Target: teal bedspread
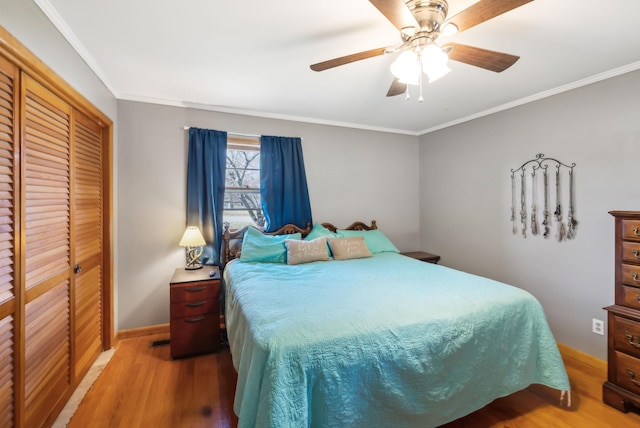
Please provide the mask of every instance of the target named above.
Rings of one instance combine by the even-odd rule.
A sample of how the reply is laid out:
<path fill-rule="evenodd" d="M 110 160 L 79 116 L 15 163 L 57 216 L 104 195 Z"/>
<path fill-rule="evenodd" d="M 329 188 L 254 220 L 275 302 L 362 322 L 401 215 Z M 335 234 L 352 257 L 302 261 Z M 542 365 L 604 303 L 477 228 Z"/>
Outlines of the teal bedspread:
<path fill-rule="evenodd" d="M 234 407 L 241 427 L 432 427 L 457 419 L 493 401 L 536 383 L 560 390 L 569 390 L 569 383 L 562 360 L 540 304 L 531 294 L 518 288 L 481 277 L 412 259 L 393 253 L 380 253 L 371 258 L 343 261 L 316 262 L 292 266 L 283 264 L 232 262 L 225 268 L 226 318 L 233 363 L 238 375 Z"/>

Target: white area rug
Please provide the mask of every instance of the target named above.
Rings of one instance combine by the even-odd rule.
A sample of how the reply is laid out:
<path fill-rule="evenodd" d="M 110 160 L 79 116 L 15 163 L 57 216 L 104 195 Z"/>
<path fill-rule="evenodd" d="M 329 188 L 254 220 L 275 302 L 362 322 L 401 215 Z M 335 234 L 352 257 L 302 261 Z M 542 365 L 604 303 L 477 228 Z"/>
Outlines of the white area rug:
<path fill-rule="evenodd" d="M 53 428 L 65 428 L 77 409 L 85 395 L 102 372 L 113 355 L 116 349 L 114 348 L 100 354 L 94 363 L 80 383 L 72 395 L 53 425 Z"/>

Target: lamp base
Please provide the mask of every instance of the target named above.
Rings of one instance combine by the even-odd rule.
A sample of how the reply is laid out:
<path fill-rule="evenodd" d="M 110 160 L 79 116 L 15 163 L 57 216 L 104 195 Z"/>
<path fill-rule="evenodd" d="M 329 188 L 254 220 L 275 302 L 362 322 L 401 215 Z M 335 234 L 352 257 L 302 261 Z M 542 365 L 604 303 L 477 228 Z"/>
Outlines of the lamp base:
<path fill-rule="evenodd" d="M 202 247 L 187 247 L 187 253 L 186 251 L 187 258 L 187 262 L 185 268 L 187 270 L 194 270 L 201 269 L 203 266 L 200 256 L 202 255 L 203 249 Z"/>

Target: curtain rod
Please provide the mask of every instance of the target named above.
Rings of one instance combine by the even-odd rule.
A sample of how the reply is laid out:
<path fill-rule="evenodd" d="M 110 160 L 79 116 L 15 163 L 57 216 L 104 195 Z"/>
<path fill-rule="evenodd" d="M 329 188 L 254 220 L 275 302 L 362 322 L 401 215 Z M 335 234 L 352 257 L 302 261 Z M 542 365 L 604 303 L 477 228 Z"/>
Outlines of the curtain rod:
<path fill-rule="evenodd" d="M 250 134 L 234 132 L 227 132 L 228 135 L 231 135 L 239 137 L 254 138 L 259 138 L 262 136 L 258 135 Z M 184 126 L 184 128 L 182 129 L 186 130 L 190 129 L 190 126 Z"/>

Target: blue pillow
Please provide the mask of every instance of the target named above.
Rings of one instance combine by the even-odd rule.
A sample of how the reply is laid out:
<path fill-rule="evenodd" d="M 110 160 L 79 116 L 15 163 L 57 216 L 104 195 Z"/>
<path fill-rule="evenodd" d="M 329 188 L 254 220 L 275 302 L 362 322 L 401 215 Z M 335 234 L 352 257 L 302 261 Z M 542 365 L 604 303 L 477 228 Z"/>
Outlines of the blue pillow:
<path fill-rule="evenodd" d="M 345 237 L 363 236 L 367 247 L 372 254 L 387 252 L 399 253 L 400 252 L 397 248 L 381 231 L 376 229 L 367 231 L 357 230 L 338 230 L 337 232 L 340 236 Z"/>
<path fill-rule="evenodd" d="M 244 262 L 286 263 L 286 252 L 285 239 L 301 239 L 301 233 L 285 235 L 265 235 L 253 227 L 249 227 L 245 233 L 243 240 L 240 260 Z"/>
<path fill-rule="evenodd" d="M 313 227 L 309 234 L 305 236 L 304 240 L 312 240 L 321 237 L 334 238 L 338 237 L 338 234 L 334 233 L 319 223 L 316 223 Z"/>
<path fill-rule="evenodd" d="M 309 234 L 305 236 L 304 240 L 308 241 L 322 237 L 331 238 L 337 238 L 338 234 L 331 231 L 318 222 L 313 227 Z M 327 255 L 331 258 L 331 252 L 327 242 Z"/>

